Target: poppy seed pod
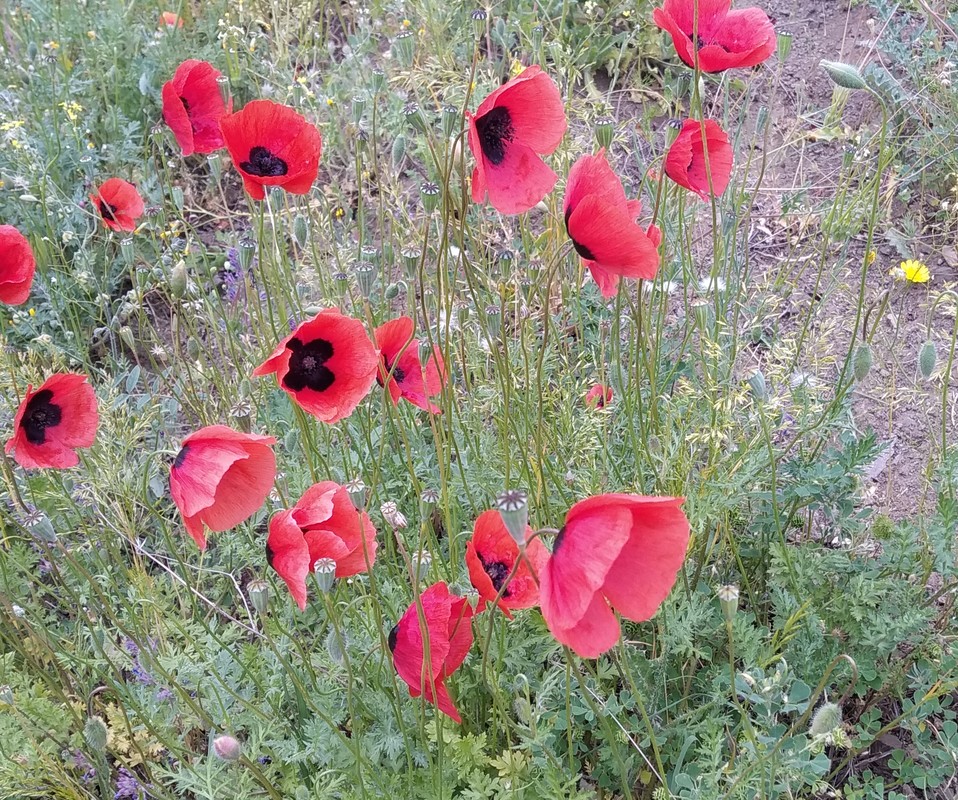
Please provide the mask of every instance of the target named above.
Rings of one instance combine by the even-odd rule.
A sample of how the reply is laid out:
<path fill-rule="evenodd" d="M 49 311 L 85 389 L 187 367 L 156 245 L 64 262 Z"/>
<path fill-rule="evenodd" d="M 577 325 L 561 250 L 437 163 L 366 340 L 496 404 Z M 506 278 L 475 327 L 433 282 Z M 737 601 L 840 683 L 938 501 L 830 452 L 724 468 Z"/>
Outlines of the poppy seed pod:
<path fill-rule="evenodd" d="M 603 117 L 596 120 L 594 124 L 594 131 L 597 142 L 600 148 L 607 149 L 611 146 L 614 134 L 615 120 L 610 117 Z"/>
<path fill-rule="evenodd" d="M 403 109 L 403 114 L 406 121 L 413 129 L 421 133 L 426 133 L 428 128 L 425 118 L 420 106 L 417 103 L 411 102 L 405 105 Z"/>
<path fill-rule="evenodd" d="M 324 557 L 316 560 L 313 570 L 317 585 L 320 591 L 327 595 L 331 591 L 335 582 L 336 562 L 332 558 Z"/>
<path fill-rule="evenodd" d="M 351 102 L 351 113 L 353 121 L 358 125 L 361 121 L 363 117 L 366 105 L 366 97 L 362 95 L 353 95 Z"/>
<path fill-rule="evenodd" d="M 544 26 L 540 24 L 537 24 L 532 28 L 531 37 L 532 48 L 537 54 L 542 45 L 544 36 Z"/>
<path fill-rule="evenodd" d="M 265 580 L 257 579 L 249 583 L 247 589 L 250 601 L 256 611 L 260 614 L 265 614 L 268 610 L 270 595 L 269 585 Z"/>
<path fill-rule="evenodd" d="M 779 31 L 777 34 L 777 49 L 780 62 L 785 62 L 788 58 L 792 47 L 793 35 L 787 31 Z"/>
<path fill-rule="evenodd" d="M 481 39 L 486 33 L 488 21 L 488 12 L 484 9 L 479 8 L 472 11 L 470 17 L 473 27 L 473 32 L 476 39 Z"/>
<path fill-rule="evenodd" d="M 431 554 L 426 551 L 420 551 L 413 555 L 412 563 L 415 581 L 417 585 L 424 582 L 428 577 L 429 572 L 432 560 Z"/>
<path fill-rule="evenodd" d="M 415 53 L 415 38 L 412 31 L 401 31 L 394 39 L 392 43 L 391 49 L 393 56 L 402 67 L 409 67 L 412 63 Z"/>
<path fill-rule="evenodd" d="M 427 488 L 422 491 L 420 495 L 420 516 L 424 519 L 430 517 L 439 501 L 440 495 L 435 489 Z"/>
<path fill-rule="evenodd" d="M 442 109 L 441 123 L 443 135 L 446 140 L 451 139 L 458 133 L 458 129 L 461 121 L 461 115 L 459 110 L 455 105 L 447 104 Z"/>
<path fill-rule="evenodd" d="M 371 82 L 374 94 L 380 94 L 387 84 L 385 73 L 381 68 L 374 68 L 371 72 Z"/>
<path fill-rule="evenodd" d="M 358 511 L 362 511 L 366 505 L 366 496 L 367 488 L 362 479 L 357 477 L 348 482 L 344 487 L 354 508 Z"/>
<path fill-rule="evenodd" d="M 423 207 L 426 212 L 430 214 L 437 209 L 440 201 L 440 187 L 436 184 L 432 182 L 426 182 L 421 185 L 420 190 L 420 196 Z"/>
<path fill-rule="evenodd" d="M 524 546 L 527 538 L 526 531 L 528 520 L 528 495 L 524 490 L 512 489 L 504 492 L 498 496 L 496 506 L 506 528 L 518 545 Z"/>
<path fill-rule="evenodd" d="M 407 275 L 411 281 L 415 279 L 422 257 L 422 251 L 417 247 L 402 248 L 401 254 Z"/>
<path fill-rule="evenodd" d="M 244 272 L 248 272 L 251 268 L 256 249 L 256 242 L 248 238 L 244 238 L 239 241 L 237 249 L 239 263 L 241 268 Z"/>
<path fill-rule="evenodd" d="M 376 279 L 376 271 L 374 265 L 369 262 L 361 262 L 354 267 L 354 272 L 359 290 L 363 297 L 368 299 L 372 294 Z"/>
<path fill-rule="evenodd" d="M 126 237 L 120 241 L 120 246 L 121 254 L 124 260 L 128 264 L 132 264 L 134 261 L 135 250 L 133 237 Z"/>
<path fill-rule="evenodd" d="M 490 305 L 485 308 L 485 312 L 488 334 L 490 341 L 498 340 L 501 332 L 501 309 L 496 305 Z"/>
<path fill-rule="evenodd" d="M 738 587 L 731 584 L 720 586 L 717 593 L 723 613 L 727 621 L 732 621 L 737 612 L 740 593 Z"/>

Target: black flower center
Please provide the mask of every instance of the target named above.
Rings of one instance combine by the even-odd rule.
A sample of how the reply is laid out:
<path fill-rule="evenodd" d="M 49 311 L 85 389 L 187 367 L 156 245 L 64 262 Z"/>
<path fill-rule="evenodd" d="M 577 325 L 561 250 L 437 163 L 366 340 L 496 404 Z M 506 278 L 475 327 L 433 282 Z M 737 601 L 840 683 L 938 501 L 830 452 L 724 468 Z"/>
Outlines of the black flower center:
<path fill-rule="evenodd" d="M 101 199 L 99 206 L 99 209 L 104 219 L 115 222 L 116 220 L 116 212 L 118 208 L 116 205 L 112 205 Z"/>
<path fill-rule="evenodd" d="M 293 352 L 289 362 L 289 369 L 283 380 L 285 386 L 295 392 L 308 388 L 320 392 L 329 388 L 335 380 L 335 374 L 324 365 L 333 355 L 333 345 L 327 340 L 317 339 L 305 344 L 294 338 L 287 344 L 287 348 Z"/>
<path fill-rule="evenodd" d="M 388 360 L 384 358 L 384 368 L 387 376 L 391 374 L 392 378 L 398 383 L 402 383 L 405 378 L 405 373 L 401 368 L 390 364 Z M 377 374 L 377 382 L 382 388 L 385 384 L 382 375 Z"/>
<path fill-rule="evenodd" d="M 391 652 L 394 652 L 395 650 L 399 628 L 398 622 L 390 631 L 387 638 L 387 643 L 389 648 Z"/>
<path fill-rule="evenodd" d="M 509 589 L 502 591 L 503 586 L 512 570 L 508 564 L 500 561 L 488 562 L 480 557 L 483 568 L 489 577 L 493 585 L 497 592 L 501 592 L 501 596 L 505 598 L 509 597 L 510 593 Z"/>
<path fill-rule="evenodd" d="M 28 403 L 21 421 L 21 427 L 24 431 L 27 439 L 31 444 L 42 445 L 46 440 L 46 429 L 60 424 L 62 420 L 62 410 L 60 406 L 50 402 L 54 394 L 51 390 L 47 389 L 39 392 L 32 397 Z"/>
<path fill-rule="evenodd" d="M 724 45 L 719 42 L 715 41 L 708 42 L 704 40 L 700 35 L 696 39 L 696 49 L 701 49 L 706 46 L 714 46 L 718 47 L 726 53 L 730 52 L 728 48 Z"/>
<path fill-rule="evenodd" d="M 241 169 L 247 173 L 259 177 L 274 177 L 286 175 L 288 171 L 288 163 L 263 146 L 255 146 L 250 150 L 249 160 L 240 162 Z"/>
<path fill-rule="evenodd" d="M 561 545 L 565 535 L 566 531 L 566 527 L 564 525 L 559 531 L 557 535 L 553 545 L 552 554 L 555 555 L 558 551 Z"/>
<path fill-rule="evenodd" d="M 573 209 L 570 208 L 565 217 L 565 222 L 567 233 L 577 253 L 584 259 L 591 261 L 596 260 L 592 252 L 584 245 L 576 241 L 569 230 L 569 221 Z"/>
<path fill-rule="evenodd" d="M 275 557 L 275 553 L 274 552 L 268 543 L 267 543 L 265 547 L 266 557 L 268 565 L 271 567 L 273 566 L 273 561 Z"/>
<path fill-rule="evenodd" d="M 190 107 L 188 100 L 185 97 L 181 96 L 180 95 L 180 100 L 182 104 L 184 109 L 189 113 Z"/>
<path fill-rule="evenodd" d="M 500 106 L 494 108 L 487 113 L 475 120 L 481 148 L 484 155 L 492 164 L 497 165 L 501 164 L 505 157 L 506 143 L 512 141 L 514 136 L 514 130 L 510 114 L 506 108 Z"/>
<path fill-rule="evenodd" d="M 177 468 L 181 467 L 186 457 L 188 450 L 190 449 L 190 445 L 184 445 L 180 450 L 176 456 L 173 463 L 173 467 Z"/>

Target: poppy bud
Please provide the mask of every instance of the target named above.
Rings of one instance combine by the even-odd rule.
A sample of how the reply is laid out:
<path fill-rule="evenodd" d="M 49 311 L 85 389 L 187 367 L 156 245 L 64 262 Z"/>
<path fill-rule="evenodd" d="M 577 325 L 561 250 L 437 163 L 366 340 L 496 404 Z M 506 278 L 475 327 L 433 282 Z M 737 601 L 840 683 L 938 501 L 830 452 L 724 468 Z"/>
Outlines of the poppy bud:
<path fill-rule="evenodd" d="M 257 579 L 249 583 L 247 588 L 250 601 L 256 611 L 260 614 L 265 614 L 268 610 L 270 595 L 269 585 L 265 580 Z"/>
<path fill-rule="evenodd" d="M 422 250 L 416 247 L 410 247 L 402 249 L 401 254 L 407 274 L 411 280 L 414 280 L 420 263 L 422 258 Z"/>
<path fill-rule="evenodd" d="M 464 328 L 468 323 L 470 316 L 470 307 L 465 303 L 460 303 L 456 308 L 456 321 L 460 328 Z"/>
<path fill-rule="evenodd" d="M 425 519 L 430 517 L 434 510 L 439 500 L 439 494 L 435 489 L 427 488 L 420 493 L 420 516 Z"/>
<path fill-rule="evenodd" d="M 737 612 L 740 593 L 737 586 L 729 584 L 719 587 L 717 593 L 723 613 L 727 621 L 731 622 Z"/>
<path fill-rule="evenodd" d="M 119 328 L 118 333 L 119 337 L 123 343 L 129 350 L 134 351 L 136 350 L 136 339 L 130 327 L 126 325 L 124 325 Z"/>
<path fill-rule="evenodd" d="M 227 735 L 217 736 L 213 741 L 212 746 L 213 753 L 223 761 L 234 762 L 240 758 L 241 752 L 241 746 L 239 741 L 234 737 Z"/>
<path fill-rule="evenodd" d="M 179 211 L 183 211 L 184 201 L 184 193 L 181 187 L 177 186 L 173 186 L 170 192 L 172 201 L 175 208 Z"/>
<path fill-rule="evenodd" d="M 787 31 L 778 31 L 776 36 L 777 40 L 777 50 L 780 62 L 785 62 L 788 58 L 792 45 L 793 35 Z"/>
<path fill-rule="evenodd" d="M 373 287 L 376 279 L 376 271 L 374 265 L 369 262 L 360 262 L 356 266 L 354 271 L 361 294 L 367 299 L 371 296 Z"/>
<path fill-rule="evenodd" d="M 836 703 L 824 703 L 814 714 L 810 725 L 809 732 L 813 737 L 823 736 L 830 733 L 842 724 L 842 714 L 841 709 Z"/>
<path fill-rule="evenodd" d="M 220 153 L 212 153 L 207 156 L 207 161 L 209 166 L 211 179 L 216 183 L 219 183 L 222 175 L 222 161 Z"/>
<path fill-rule="evenodd" d="M 38 54 L 38 47 L 35 41 L 30 41 L 27 47 L 27 51 L 26 51 L 28 60 L 32 61 L 35 60 Z"/>
<path fill-rule="evenodd" d="M 99 754 L 103 754 L 106 750 L 109 731 L 107 725 L 100 717 L 91 716 L 86 719 L 83 730 L 83 738 L 90 749 Z"/>
<path fill-rule="evenodd" d="M 458 108 L 450 103 L 442 107 L 442 123 L 441 121 L 443 136 L 447 139 L 452 139 L 458 132 L 459 124 L 461 120 L 461 115 Z"/>
<path fill-rule="evenodd" d="M 404 67 L 410 66 L 413 60 L 415 53 L 415 39 L 412 31 L 403 31 L 398 34 L 393 41 L 391 49 L 393 56 L 400 65 Z"/>
<path fill-rule="evenodd" d="M 395 282 L 389 284 L 384 291 L 384 298 L 387 300 L 394 300 L 401 294 L 403 285 L 402 282 Z"/>
<path fill-rule="evenodd" d="M 295 215 L 293 222 L 293 237 L 297 245 L 301 248 L 305 248 L 308 242 L 309 226 L 307 218 L 302 215 Z"/>
<path fill-rule="evenodd" d="M 471 18 L 474 34 L 477 39 L 481 39 L 486 33 L 487 28 L 488 14 L 485 9 L 476 9 L 471 14 Z"/>
<path fill-rule="evenodd" d="M 200 352 L 200 346 L 198 340 L 195 338 L 189 338 L 187 342 L 186 350 L 189 357 L 194 360 L 198 359 Z"/>
<path fill-rule="evenodd" d="M 252 239 L 245 238 L 239 241 L 237 250 L 239 263 L 244 272 L 248 272 L 252 264 L 253 259 L 255 252 L 256 244 Z"/>
<path fill-rule="evenodd" d="M 131 237 L 125 237 L 120 243 L 121 254 L 127 264 L 132 264 L 134 260 L 134 239 Z"/>
<path fill-rule="evenodd" d="M 611 145 L 614 134 L 614 119 L 610 117 L 603 117 L 596 120 L 594 126 L 594 130 L 597 142 L 600 147 L 608 149 Z"/>
<path fill-rule="evenodd" d="M 526 492 L 522 490 L 508 490 L 497 497 L 497 508 L 504 524 L 512 537 L 521 547 L 525 545 L 526 529 L 528 521 L 528 497 Z"/>
<path fill-rule="evenodd" d="M 520 280 L 520 289 L 526 301 L 529 302 L 532 296 L 534 288 L 534 282 L 527 276 L 523 276 Z"/>
<path fill-rule="evenodd" d="M 869 374 L 873 361 L 872 351 L 870 346 L 867 342 L 863 342 L 857 349 L 854 355 L 853 362 L 853 369 L 856 380 L 861 381 Z"/>
<path fill-rule="evenodd" d="M 371 80 L 374 93 L 378 94 L 386 87 L 386 77 L 384 71 L 380 68 L 374 68 L 371 73 L 372 81 Z"/>
<path fill-rule="evenodd" d="M 406 104 L 403 109 L 403 114 L 407 123 L 414 129 L 422 133 L 427 133 L 427 123 L 420 107 L 417 103 L 412 102 Z"/>
<path fill-rule="evenodd" d="M 180 299 L 186 295 L 188 287 L 188 278 L 186 265 L 184 260 L 179 260 L 171 271 L 169 284 L 171 292 L 174 297 Z"/>
<path fill-rule="evenodd" d="M 324 557 L 318 559 L 315 563 L 313 569 L 318 588 L 324 593 L 327 594 L 331 591 L 335 581 L 336 566 L 336 562 L 333 558 Z"/>
<path fill-rule="evenodd" d="M 930 378 L 935 368 L 937 358 L 936 347 L 933 341 L 927 340 L 923 345 L 920 351 L 919 358 L 919 367 L 922 377 L 926 379 Z"/>
<path fill-rule="evenodd" d="M 361 121 L 364 114 L 366 103 L 366 98 L 362 95 L 353 95 L 351 102 L 351 111 L 354 122 L 358 125 Z"/>
<path fill-rule="evenodd" d="M 767 397 L 767 386 L 764 374 L 760 370 L 756 370 L 747 380 L 754 398 L 759 401 L 764 401 Z"/>
<path fill-rule="evenodd" d="M 399 133 L 393 142 L 391 153 L 391 159 L 393 168 L 398 170 L 404 158 L 406 149 L 406 137 Z"/>
<path fill-rule="evenodd" d="M 852 90 L 858 90 L 867 88 L 866 84 L 861 74 L 857 68 L 849 64 L 825 60 L 821 60 L 820 64 L 834 84 L 840 87 Z"/>
<path fill-rule="evenodd" d="M 431 553 L 424 551 L 420 551 L 414 555 L 413 563 L 414 577 L 417 584 L 424 582 L 428 577 L 432 559 Z"/>
<path fill-rule="evenodd" d="M 485 312 L 486 316 L 488 333 L 490 340 L 498 339 L 501 331 L 501 311 L 499 307 L 495 305 L 490 305 L 485 308 Z"/>
<path fill-rule="evenodd" d="M 767 106 L 761 105 L 758 109 L 756 116 L 756 130 L 760 131 L 764 130 L 769 117 L 769 110 Z"/>
<path fill-rule="evenodd" d="M 215 79 L 220 92 L 221 97 L 225 105 L 230 106 L 231 92 L 229 76 L 224 75 L 220 75 Z"/>
<path fill-rule="evenodd" d="M 327 652 L 331 659 L 337 663 L 343 663 L 343 657 L 342 640 L 339 634 L 335 629 L 331 629 L 327 635 L 325 644 Z"/>
<path fill-rule="evenodd" d="M 344 486 L 354 507 L 357 511 L 361 511 L 365 508 L 366 502 L 366 486 L 361 478 L 354 478 Z"/>
<path fill-rule="evenodd" d="M 431 213 L 438 207 L 440 199 L 440 188 L 437 184 L 430 182 L 423 183 L 420 189 L 421 201 L 426 212 Z"/>

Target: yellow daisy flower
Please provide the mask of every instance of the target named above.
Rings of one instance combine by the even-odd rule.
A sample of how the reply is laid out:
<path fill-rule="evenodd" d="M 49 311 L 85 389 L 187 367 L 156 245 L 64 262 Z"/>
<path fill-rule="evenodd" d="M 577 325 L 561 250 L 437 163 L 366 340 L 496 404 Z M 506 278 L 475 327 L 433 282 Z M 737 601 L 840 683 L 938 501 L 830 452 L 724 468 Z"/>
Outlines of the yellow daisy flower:
<path fill-rule="evenodd" d="M 931 277 L 929 269 L 924 263 L 913 259 L 909 259 L 902 262 L 900 269 L 903 274 L 904 280 L 910 283 L 928 283 Z"/>

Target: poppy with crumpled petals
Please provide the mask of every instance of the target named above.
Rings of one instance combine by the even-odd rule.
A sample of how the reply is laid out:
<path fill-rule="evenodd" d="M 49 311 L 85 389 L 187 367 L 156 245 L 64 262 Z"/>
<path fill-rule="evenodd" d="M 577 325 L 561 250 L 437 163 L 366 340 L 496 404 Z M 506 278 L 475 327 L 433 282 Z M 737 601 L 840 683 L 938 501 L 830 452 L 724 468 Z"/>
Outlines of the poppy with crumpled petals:
<path fill-rule="evenodd" d="M 29 385 L 25 396 L 19 406 L 13 422 L 14 434 L 5 444 L 5 451 L 13 454 L 14 459 L 22 468 L 70 468 L 80 461 L 75 449 L 90 447 L 95 439 L 98 422 L 97 402 L 93 388 L 87 381 L 87 375 L 72 373 L 59 373 L 51 376 L 35 391 Z"/>
<path fill-rule="evenodd" d="M 694 68 L 697 51 L 700 70 L 712 73 L 734 68 L 755 66 L 763 62 L 775 52 L 777 41 L 773 25 L 764 11 L 754 7 L 731 10 L 731 0 L 665 0 L 663 8 L 653 10 L 653 19 L 656 25 L 670 34 L 677 53 L 685 64 Z M 696 3 L 698 10 L 698 24 L 695 19 Z M 697 35 L 696 44 L 691 40 Z"/>
<path fill-rule="evenodd" d="M 376 531 L 367 513 L 355 509 L 345 488 L 331 480 L 311 486 L 292 509 L 279 512 L 270 520 L 266 551 L 268 563 L 286 583 L 293 598 L 301 610 L 305 610 L 307 594 L 306 580 L 318 559 L 329 558 L 336 563 L 335 578 L 343 578 L 367 572 L 374 562 L 377 550 Z"/>
<path fill-rule="evenodd" d="M 685 121 L 681 130 L 666 154 L 664 165 L 665 172 L 672 181 L 697 194 L 704 200 L 708 200 L 710 194 L 709 175 L 711 175 L 711 188 L 716 196 L 721 196 L 729 185 L 733 160 L 733 150 L 728 136 L 716 121 L 709 119 L 704 120 L 705 134 L 707 144 L 708 170 L 705 163 L 706 148 L 703 144 L 701 121 L 689 119 Z"/>
<path fill-rule="evenodd" d="M 594 384 L 586 394 L 585 402 L 587 406 L 591 408 L 602 409 L 613 400 L 613 392 L 612 388 L 599 384 Z"/>
<path fill-rule="evenodd" d="M 473 642 L 471 622 L 473 610 L 465 598 L 452 595 L 444 581 L 431 586 L 422 593 L 419 604 L 413 603 L 389 633 L 388 644 L 393 656 L 393 662 L 399 676 L 409 687 L 410 696 L 415 698 L 424 694 L 427 701 L 458 723 L 462 721 L 444 682 L 463 662 Z M 425 642 L 429 644 L 429 664 L 425 660 Z M 421 605 L 425 636 L 419 614 L 419 605 Z"/>
<path fill-rule="evenodd" d="M 136 220 L 143 215 L 145 208 L 144 203 L 135 186 L 131 183 L 119 178 L 114 177 L 107 180 L 97 189 L 96 193 L 90 195 L 90 199 L 99 212 L 105 226 L 113 230 L 132 232 L 136 227 Z"/>
<path fill-rule="evenodd" d="M 273 437 L 238 432 L 221 425 L 211 425 L 196 431 L 185 438 L 170 470 L 170 488 L 172 497 L 183 518 L 186 529 L 201 550 L 207 549 L 204 527 L 216 532 L 228 530 L 249 518 L 262 506 L 272 487 L 276 470 L 275 456 L 271 447 L 276 441 Z"/>
<path fill-rule="evenodd" d="M 628 200 L 621 182 L 607 163 L 604 147 L 595 156 L 585 156 L 576 161 L 569 174 L 563 206 L 566 228 L 576 250 L 591 273 L 604 297 L 614 297 L 621 277 L 654 279 L 659 263 L 658 245 L 662 236 L 655 225 L 645 230 L 635 221 L 642 209 L 640 200 Z"/>
<path fill-rule="evenodd" d="M 161 29 L 165 27 L 172 28 L 181 28 L 185 25 L 183 19 L 173 12 L 166 11 L 161 13 L 159 20 L 159 26 Z"/>
<path fill-rule="evenodd" d="M 164 119 L 173 132 L 184 156 L 188 156 L 194 153 L 208 154 L 225 146 L 219 120 L 232 110 L 232 98 L 228 103 L 224 102 L 217 79 L 223 75 L 208 62 L 191 59 L 180 64 L 171 80 L 164 84 L 162 90 L 162 102 Z"/>
<path fill-rule="evenodd" d="M 632 621 L 643 621 L 652 617 L 673 586 L 679 569 L 685 558 L 689 535 L 689 521 L 681 510 L 682 498 L 650 497 L 627 494 L 607 494 L 589 498 L 574 505 L 567 514 L 565 524 L 557 536 L 552 553 L 540 575 L 540 606 L 549 630 L 557 640 L 585 658 L 595 658 L 613 647 L 619 639 L 621 631 L 614 611 Z"/>
<path fill-rule="evenodd" d="M 275 373 L 279 384 L 304 410 L 326 423 L 334 423 L 348 417 L 370 390 L 376 379 L 379 363 L 378 355 L 361 322 L 340 313 L 338 309 L 327 309 L 318 313 L 313 319 L 303 322 L 288 336 L 282 340 L 270 356 L 254 370 L 253 375 L 260 376 Z"/>
<path fill-rule="evenodd" d="M 526 558 L 520 560 L 518 545 L 506 528 L 499 511 L 488 510 L 479 515 L 475 523 L 473 535 L 466 547 L 466 560 L 471 582 L 481 596 L 476 611 L 483 611 L 487 603 L 495 602 L 499 592 L 503 590 L 497 604 L 509 619 L 513 618 L 510 609 L 526 609 L 537 605 L 539 598 L 539 590 L 536 582 L 538 574 L 548 558 L 548 552 L 539 539 L 533 539 L 533 530 L 526 526 Z M 518 559 L 520 563 L 515 575 L 506 585 L 506 580 L 512 573 Z"/>
<path fill-rule="evenodd" d="M 447 377 L 440 347 L 435 346 L 424 367 L 420 357 L 418 339 L 413 338 L 414 321 L 406 315 L 379 326 L 375 331 L 375 341 L 380 353 L 380 364 L 377 382 L 386 388 L 394 405 L 398 403 L 401 396 L 414 405 L 432 413 L 441 413 L 441 408 L 430 402 L 429 398 L 440 394 Z"/>
<path fill-rule="evenodd" d="M 0 302 L 10 305 L 20 305 L 28 300 L 35 273 L 36 262 L 30 243 L 16 227 L 9 225 L 0 225 Z"/>
<path fill-rule="evenodd" d="M 247 104 L 241 111 L 221 117 L 220 125 L 223 136 L 234 165 L 243 178 L 245 190 L 257 201 L 265 198 L 264 187 L 278 186 L 293 194 L 307 194 L 318 174 L 322 145 L 322 140 L 318 129 L 292 108 L 269 100 L 256 100 Z"/>
<path fill-rule="evenodd" d="M 557 174 L 543 162 L 539 155 L 550 155 L 562 141 L 567 125 L 564 107 L 556 85 L 539 66 L 530 66 L 517 76 L 487 96 L 478 107 L 475 116 L 467 112 L 469 146 L 477 162 L 472 174 L 472 197 L 474 202 L 482 204 L 488 194 L 489 202 L 502 214 L 518 214 L 529 210 L 544 198 L 553 188 L 558 178 Z"/>

